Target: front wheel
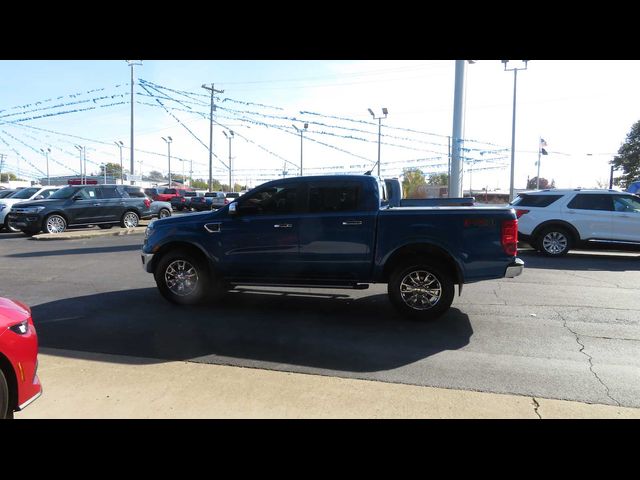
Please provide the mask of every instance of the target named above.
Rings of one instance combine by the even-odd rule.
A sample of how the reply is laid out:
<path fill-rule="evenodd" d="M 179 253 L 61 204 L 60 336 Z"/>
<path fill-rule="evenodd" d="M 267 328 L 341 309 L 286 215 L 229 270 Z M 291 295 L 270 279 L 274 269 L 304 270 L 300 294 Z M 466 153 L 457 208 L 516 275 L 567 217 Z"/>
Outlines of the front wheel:
<path fill-rule="evenodd" d="M 390 278 L 388 285 L 388 295 L 395 308 L 403 314 L 410 318 L 423 321 L 431 321 L 437 319 L 449 309 L 454 297 L 454 284 L 450 274 L 441 266 L 421 262 L 411 265 L 404 265 L 395 269 Z"/>
<path fill-rule="evenodd" d="M 44 230 L 48 233 L 54 234 L 61 233 L 65 231 L 67 226 L 66 220 L 61 215 L 53 214 L 46 217 L 44 224 L 45 226 Z"/>
<path fill-rule="evenodd" d="M 0 368 L 0 419 L 9 419 L 13 418 L 13 409 L 10 404 L 10 397 L 9 392 L 8 383 L 6 379 L 2 370 Z"/>
<path fill-rule="evenodd" d="M 20 231 L 20 230 L 13 227 L 9 224 L 9 221 L 8 214 L 5 218 L 4 224 L 4 228 L 6 231 L 15 233 Z"/>
<path fill-rule="evenodd" d="M 126 211 L 121 220 L 121 228 L 134 228 L 138 226 L 139 222 L 139 217 L 136 212 L 130 211 Z"/>
<path fill-rule="evenodd" d="M 207 267 L 203 262 L 187 251 L 178 250 L 167 254 L 161 258 L 154 275 L 159 291 L 164 298 L 173 303 L 187 305 L 196 304 L 201 302 L 208 296 L 211 283 L 211 277 Z"/>

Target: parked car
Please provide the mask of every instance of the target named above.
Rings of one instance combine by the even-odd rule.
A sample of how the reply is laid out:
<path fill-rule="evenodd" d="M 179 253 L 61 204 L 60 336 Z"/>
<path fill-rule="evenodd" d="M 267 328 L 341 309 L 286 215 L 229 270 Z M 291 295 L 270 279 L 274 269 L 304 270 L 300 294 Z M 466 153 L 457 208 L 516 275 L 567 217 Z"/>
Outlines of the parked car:
<path fill-rule="evenodd" d="M 163 218 L 171 216 L 172 207 L 169 202 L 159 201 L 155 201 L 147 194 L 147 190 L 154 190 L 152 189 L 144 189 L 140 186 L 126 185 L 121 186 L 130 197 L 139 198 L 147 198 L 150 200 L 151 204 L 148 212 L 143 212 L 142 219 Z"/>
<path fill-rule="evenodd" d="M 184 196 L 184 193 L 188 191 L 193 191 L 185 188 L 165 188 L 163 192 L 157 194 L 157 200 L 170 202 L 173 197 L 178 196 Z"/>
<path fill-rule="evenodd" d="M 211 209 L 218 209 L 230 203 L 230 201 L 227 197 L 225 192 L 208 192 L 204 195 L 211 198 Z"/>
<path fill-rule="evenodd" d="M 515 208 L 519 221 L 518 227 L 520 238 L 544 254 L 550 256 L 564 256 L 573 248 L 590 248 L 597 245 L 608 245 L 612 247 L 636 245 L 640 248 L 640 196 L 613 190 L 557 189 L 521 193 L 511 204 Z"/>
<path fill-rule="evenodd" d="M 0 198 L 6 198 L 10 196 L 18 190 L 12 189 L 2 189 L 4 190 L 0 190 Z"/>
<path fill-rule="evenodd" d="M 22 410 L 42 394 L 42 388 L 37 373 L 37 364 L 38 344 L 36 332 L 29 307 L 18 301 L 0 298 L 0 419 L 13 418 L 14 412 Z"/>
<path fill-rule="evenodd" d="M 42 200 L 47 198 L 61 187 L 48 187 L 30 187 L 18 190 L 9 197 L 3 198 L 0 202 L 0 226 L 6 230 L 12 232 L 18 232 L 19 229 L 10 226 L 9 223 L 8 214 L 12 206 L 18 203 L 34 200 Z"/>
<path fill-rule="evenodd" d="M 146 271 L 153 274 L 161 295 L 170 302 L 181 304 L 198 303 L 208 296 L 218 296 L 234 285 L 269 285 L 364 289 L 371 283 L 387 283 L 390 301 L 402 314 L 424 320 L 436 319 L 449 308 L 454 298 L 454 286 L 484 280 L 518 276 L 523 270 L 524 262 L 517 258 L 517 218 L 511 207 L 390 207 L 384 203 L 384 184 L 375 177 L 364 175 L 296 177 L 271 181 L 260 186 L 215 212 L 157 220 L 148 226 L 142 251 L 142 263 Z"/>
<path fill-rule="evenodd" d="M 45 200 L 36 200 L 15 205 L 11 210 L 8 216 L 10 228 L 18 229 L 29 235 L 35 234 L 42 230 L 48 233 L 61 233 L 71 226 L 97 225 L 103 229 L 110 228 L 118 224 L 124 228 L 132 228 L 138 226 L 139 220 L 149 216 L 151 201 L 147 198 L 140 198 L 130 197 L 125 191 L 122 185 L 81 185 L 64 187 Z"/>
<path fill-rule="evenodd" d="M 633 182 L 627 187 L 626 192 L 636 194 L 640 194 L 640 181 L 636 181 L 634 182 Z"/>
<path fill-rule="evenodd" d="M 193 191 L 183 190 L 178 190 L 179 194 L 171 198 L 170 202 L 173 209 L 181 211 L 191 209 L 191 199 L 197 197 L 197 192 Z"/>
<path fill-rule="evenodd" d="M 204 196 L 198 196 L 192 197 L 190 201 L 190 208 L 196 211 L 200 211 L 211 210 L 211 203 L 212 197 L 206 195 L 211 192 L 206 192 Z"/>
<path fill-rule="evenodd" d="M 153 187 L 155 188 L 145 188 L 144 191 L 145 194 L 154 201 L 159 200 L 159 195 L 163 193 L 164 193 L 165 188 L 157 188 Z"/>

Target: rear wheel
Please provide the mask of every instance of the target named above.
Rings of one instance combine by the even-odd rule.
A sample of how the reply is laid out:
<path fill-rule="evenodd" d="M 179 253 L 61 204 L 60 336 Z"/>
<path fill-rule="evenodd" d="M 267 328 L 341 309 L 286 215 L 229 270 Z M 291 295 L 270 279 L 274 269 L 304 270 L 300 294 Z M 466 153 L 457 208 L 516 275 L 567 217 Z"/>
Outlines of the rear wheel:
<path fill-rule="evenodd" d="M 391 275 L 388 285 L 388 295 L 394 307 L 409 318 L 425 321 L 435 320 L 448 310 L 454 298 L 454 285 L 452 277 L 443 266 L 425 261 L 421 261 L 409 265 L 405 264 L 396 268 Z"/>
<path fill-rule="evenodd" d="M 159 212 L 158 214 L 158 218 L 165 218 L 171 216 L 171 212 L 167 209 L 166 208 L 162 208 Z"/>
<path fill-rule="evenodd" d="M 134 228 L 138 226 L 139 222 L 139 217 L 136 212 L 130 211 L 126 211 L 121 220 L 121 228 Z"/>
<path fill-rule="evenodd" d="M 548 227 L 543 229 L 537 237 L 536 244 L 536 248 L 545 255 L 556 257 L 566 255 L 573 245 L 573 237 L 567 230 L 561 227 Z"/>
<path fill-rule="evenodd" d="M 67 227 L 67 223 L 65 219 L 60 215 L 54 214 L 50 214 L 52 215 L 47 216 L 44 222 L 44 229 L 47 233 L 51 233 L 53 234 L 57 233 L 61 233 L 65 231 Z"/>

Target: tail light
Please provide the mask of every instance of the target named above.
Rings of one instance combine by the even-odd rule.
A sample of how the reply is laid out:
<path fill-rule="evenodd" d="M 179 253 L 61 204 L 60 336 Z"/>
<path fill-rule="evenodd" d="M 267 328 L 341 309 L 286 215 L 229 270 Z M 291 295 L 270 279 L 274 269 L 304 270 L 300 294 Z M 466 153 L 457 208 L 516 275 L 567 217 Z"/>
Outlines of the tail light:
<path fill-rule="evenodd" d="M 146 199 L 145 197 L 144 202 L 145 207 L 149 208 L 151 204 L 151 202 L 147 197 Z"/>
<path fill-rule="evenodd" d="M 185 203 L 186 201 L 187 200 L 183 197 L 181 197 L 181 203 Z"/>
<path fill-rule="evenodd" d="M 512 219 L 503 221 L 501 228 L 501 243 L 504 250 L 507 255 L 512 256 L 517 256 L 518 229 L 517 228 L 518 223 L 517 219 Z"/>
<path fill-rule="evenodd" d="M 527 213 L 529 213 L 530 210 L 522 209 L 516 209 L 516 214 L 517 218 L 519 218 L 523 215 Z"/>
<path fill-rule="evenodd" d="M 225 198 L 224 203 L 226 205 L 230 203 L 228 199 Z"/>

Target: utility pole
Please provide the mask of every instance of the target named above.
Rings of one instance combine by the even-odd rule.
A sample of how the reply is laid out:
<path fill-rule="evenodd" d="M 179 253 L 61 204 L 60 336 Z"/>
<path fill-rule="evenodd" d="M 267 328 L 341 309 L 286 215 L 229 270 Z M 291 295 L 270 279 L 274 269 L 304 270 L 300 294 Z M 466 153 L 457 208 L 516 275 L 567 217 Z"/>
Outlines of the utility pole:
<path fill-rule="evenodd" d="M 123 142 L 121 141 L 115 141 L 114 143 L 119 147 L 120 155 L 120 159 L 121 173 L 120 171 L 121 179 L 121 186 L 123 183 L 123 172 L 124 174 L 123 167 L 123 163 L 122 152 Z"/>
<path fill-rule="evenodd" d="M 48 147 L 46 151 L 45 150 L 41 148 L 41 152 L 46 155 L 46 165 L 47 181 L 47 185 L 50 185 L 49 166 L 49 156 L 48 156 L 51 151 L 50 147 L 49 149 Z"/>
<path fill-rule="evenodd" d="M 189 174 L 190 172 L 189 186 L 192 187 L 193 179 L 193 161 L 194 160 L 190 159 L 190 167 Z"/>
<path fill-rule="evenodd" d="M 231 129 L 228 136 L 227 133 L 223 131 L 224 135 L 228 138 L 229 142 L 229 191 L 234 191 L 232 183 L 232 164 L 231 147 L 231 143 L 233 136 L 234 138 L 234 133 Z"/>
<path fill-rule="evenodd" d="M 82 154 L 84 147 L 83 147 L 79 145 L 75 145 L 75 148 L 79 150 L 80 156 L 80 183 L 83 184 L 84 184 L 82 172 L 83 163 L 82 158 Z"/>
<path fill-rule="evenodd" d="M 523 60 L 525 65 L 524 68 L 520 68 L 515 67 L 511 69 L 506 68 L 509 60 L 502 60 L 504 67 L 504 71 L 513 71 L 514 73 L 513 107 L 512 126 L 512 136 L 511 159 L 510 182 L 509 202 L 514 199 L 514 183 L 515 161 L 515 141 L 516 121 L 517 75 L 518 70 L 526 70 L 527 66 L 528 60 Z"/>
<path fill-rule="evenodd" d="M 0 154 L 0 184 L 2 181 L 2 171 L 4 164 L 4 159 L 6 158 L 6 154 Z M 7 181 L 8 183 L 8 179 L 7 177 Z M 7 176 L 8 178 L 8 175 Z"/>
<path fill-rule="evenodd" d="M 210 87 L 205 84 L 201 87 L 211 92 L 210 117 L 210 134 L 209 157 L 209 191 L 212 191 L 212 163 L 213 154 L 212 150 L 213 146 L 213 112 L 215 111 L 214 96 L 215 93 L 224 93 L 224 90 L 216 90 L 213 83 L 212 83 Z"/>
<path fill-rule="evenodd" d="M 142 61 L 128 60 L 127 62 L 131 68 L 131 93 L 130 102 L 131 106 L 130 129 L 130 175 L 133 176 L 134 174 L 134 65 L 142 65 Z M 130 184 L 133 185 L 135 184 L 134 180 L 130 180 Z"/>
<path fill-rule="evenodd" d="M 170 163 L 171 158 L 170 153 L 170 145 L 172 141 L 172 137 L 168 136 L 167 138 L 163 137 L 160 137 L 167 143 L 168 151 L 168 170 L 169 188 L 172 188 L 171 166 Z"/>
<path fill-rule="evenodd" d="M 380 179 L 381 159 L 381 121 L 383 118 L 387 119 L 388 112 L 387 108 L 382 108 L 382 111 L 385 117 L 376 117 L 373 111 L 369 107 L 368 111 L 372 116 L 374 120 L 377 119 L 379 120 L 378 141 L 378 146 L 377 169 L 377 175 Z"/>
<path fill-rule="evenodd" d="M 300 176 L 304 175 L 303 174 L 303 134 L 308 128 L 308 124 L 306 121 L 303 126 L 303 129 L 298 129 L 294 124 L 293 126 L 296 131 L 301 134 L 300 135 L 301 141 L 300 146 L 301 150 L 300 159 Z"/>
<path fill-rule="evenodd" d="M 462 192 L 461 176 L 462 170 L 461 154 L 462 132 L 464 121 L 466 62 L 465 60 L 455 60 L 455 81 L 454 104 L 452 138 L 450 188 L 448 195 L 450 198 L 455 197 L 460 197 Z"/>

